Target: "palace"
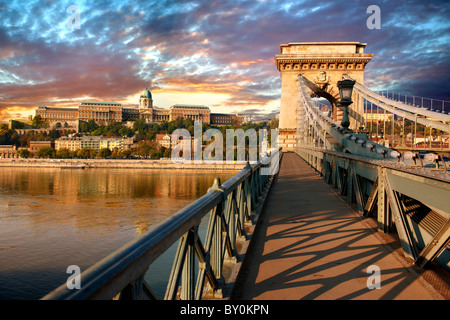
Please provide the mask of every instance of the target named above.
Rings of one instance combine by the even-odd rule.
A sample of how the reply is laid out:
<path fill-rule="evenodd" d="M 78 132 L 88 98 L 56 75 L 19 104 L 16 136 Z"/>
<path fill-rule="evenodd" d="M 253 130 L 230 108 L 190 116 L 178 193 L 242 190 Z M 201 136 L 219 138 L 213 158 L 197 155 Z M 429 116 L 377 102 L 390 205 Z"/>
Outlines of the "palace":
<path fill-rule="evenodd" d="M 112 122 L 134 122 L 143 117 L 147 123 L 159 123 L 165 121 L 169 122 L 181 118 L 187 118 L 209 124 L 211 121 L 211 113 L 209 107 L 198 105 L 175 104 L 168 109 L 161 109 L 153 106 L 153 101 L 151 92 L 147 89 L 141 92 L 139 99 L 139 103 L 137 107 L 125 107 L 121 104 L 116 102 L 85 101 L 81 102 L 78 108 L 64 108 L 40 106 L 35 110 L 36 114 L 48 121 L 50 125 L 54 125 L 58 123 L 74 127 L 78 127 L 79 122 L 93 120 L 98 124 L 106 124 Z"/>

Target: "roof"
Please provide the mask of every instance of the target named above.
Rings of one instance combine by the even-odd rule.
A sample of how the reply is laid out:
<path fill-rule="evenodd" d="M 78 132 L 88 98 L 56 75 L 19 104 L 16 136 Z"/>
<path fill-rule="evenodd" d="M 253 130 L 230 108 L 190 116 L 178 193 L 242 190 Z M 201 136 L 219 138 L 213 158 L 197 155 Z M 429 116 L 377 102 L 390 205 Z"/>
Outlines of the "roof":
<path fill-rule="evenodd" d="M 61 111 L 78 111 L 78 108 L 72 108 L 56 107 L 51 107 L 43 106 L 39 106 L 38 109 L 41 110 L 46 109 L 44 110 Z"/>
<path fill-rule="evenodd" d="M 291 42 L 287 44 L 281 44 L 281 46 L 298 45 L 361 45 L 366 46 L 367 44 L 368 43 L 354 42 L 351 41 L 347 42 L 343 41 L 345 42 Z"/>
<path fill-rule="evenodd" d="M 170 134 L 157 134 L 156 137 L 157 140 L 160 140 L 165 138 L 166 137 L 172 138 L 172 135 Z"/>
<path fill-rule="evenodd" d="M 152 99 L 152 97 L 151 93 L 148 89 L 147 87 L 146 89 L 144 89 L 141 93 L 140 97 L 142 97 Z"/>
<path fill-rule="evenodd" d="M 197 109 L 208 109 L 209 111 L 209 107 L 201 105 L 188 105 L 180 104 L 176 104 L 170 107 L 171 108 L 180 108 Z"/>
<path fill-rule="evenodd" d="M 211 113 L 210 115 L 211 117 L 218 116 L 222 116 L 231 117 L 233 116 L 229 114 L 219 113 Z"/>
<path fill-rule="evenodd" d="M 121 104 L 116 102 L 98 101 L 82 101 L 80 105 L 97 105 L 101 106 L 108 105 L 121 106 Z"/>

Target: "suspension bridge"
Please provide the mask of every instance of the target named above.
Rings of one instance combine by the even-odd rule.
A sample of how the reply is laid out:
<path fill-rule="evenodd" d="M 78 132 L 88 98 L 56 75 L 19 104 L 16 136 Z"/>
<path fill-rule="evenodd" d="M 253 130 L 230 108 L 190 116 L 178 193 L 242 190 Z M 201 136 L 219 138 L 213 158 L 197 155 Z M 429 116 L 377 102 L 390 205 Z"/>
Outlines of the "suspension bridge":
<path fill-rule="evenodd" d="M 449 154 L 448 137 L 450 130 L 450 118 L 446 101 L 407 96 L 389 91 L 373 91 L 364 84 L 364 71 L 373 54 L 364 53 L 366 44 L 355 42 L 334 42 L 330 43 L 284 43 L 274 58 L 282 79 L 279 135 L 279 148 L 273 149 L 262 162 L 246 165 L 240 173 L 224 183 L 217 180 L 208 193 L 138 239 L 119 249 L 81 274 L 83 284 L 80 290 L 70 290 L 64 283 L 42 299 L 179 299 L 183 300 L 224 299 L 449 299 L 450 271 L 450 176 L 446 161 Z M 151 290 L 149 267 L 161 254 L 173 245 L 177 247 L 165 296 L 159 297 Z M 374 267 L 382 273 L 377 289 L 370 286 L 368 270 Z M 281 163 L 279 169 L 267 175 L 264 170 L 273 162 Z M 326 106 L 317 100 L 317 96 L 327 100 Z M 206 231 L 202 233 L 200 226 L 206 223 Z"/>

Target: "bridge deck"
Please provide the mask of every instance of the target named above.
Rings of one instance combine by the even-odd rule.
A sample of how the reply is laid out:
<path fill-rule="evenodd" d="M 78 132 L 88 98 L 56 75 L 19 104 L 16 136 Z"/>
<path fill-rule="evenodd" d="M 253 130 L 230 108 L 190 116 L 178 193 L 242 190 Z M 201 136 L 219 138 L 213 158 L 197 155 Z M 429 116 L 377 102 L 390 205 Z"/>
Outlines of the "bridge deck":
<path fill-rule="evenodd" d="M 279 174 L 272 186 L 245 262 L 231 299 L 249 299 L 286 300 L 309 299 L 365 299 L 369 300 L 388 299 L 442 299 L 442 297 L 425 282 L 406 264 L 398 254 L 389 247 L 380 235 L 374 234 L 374 228 L 357 215 L 355 211 L 310 168 L 307 163 L 294 153 L 284 153 Z M 369 290 L 367 286 L 368 275 L 367 270 L 370 265 L 377 265 L 381 272 L 381 288 Z"/>

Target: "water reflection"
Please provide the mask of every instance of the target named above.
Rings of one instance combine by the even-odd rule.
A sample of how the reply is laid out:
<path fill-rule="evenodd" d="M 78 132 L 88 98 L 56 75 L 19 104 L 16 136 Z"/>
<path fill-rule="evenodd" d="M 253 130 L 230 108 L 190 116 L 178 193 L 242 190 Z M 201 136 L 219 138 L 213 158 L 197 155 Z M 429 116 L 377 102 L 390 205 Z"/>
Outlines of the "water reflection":
<path fill-rule="evenodd" d="M 236 173 L 230 172 L 207 172 L 175 170 L 170 171 L 114 169 L 69 170 L 36 168 L 1 168 L 0 173 L 0 299 L 37 299 L 67 279 L 66 268 L 72 264 L 79 265 L 83 270 L 166 218 L 204 194 L 213 183 L 214 177 L 219 176 L 223 182 Z"/>

